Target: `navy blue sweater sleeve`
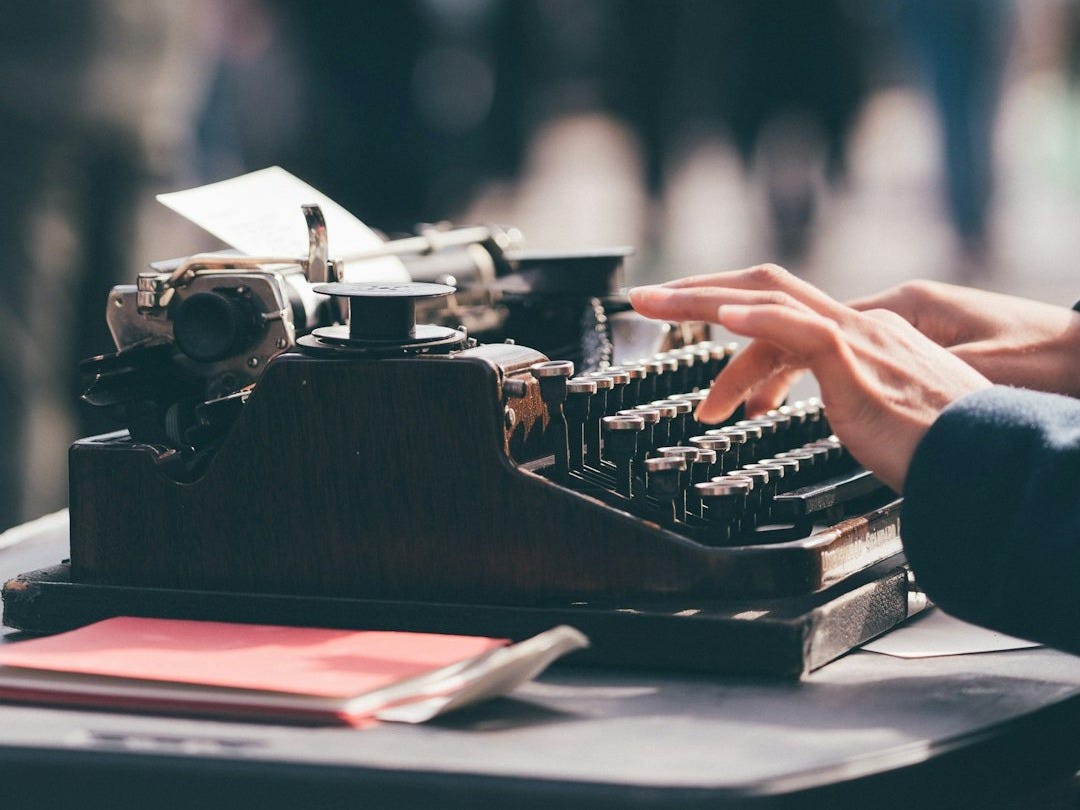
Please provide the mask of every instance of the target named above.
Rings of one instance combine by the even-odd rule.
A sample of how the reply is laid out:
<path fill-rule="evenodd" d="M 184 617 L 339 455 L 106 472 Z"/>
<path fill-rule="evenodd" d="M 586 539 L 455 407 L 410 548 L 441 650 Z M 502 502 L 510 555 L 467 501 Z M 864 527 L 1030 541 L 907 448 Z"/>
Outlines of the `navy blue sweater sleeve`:
<path fill-rule="evenodd" d="M 1080 399 L 996 386 L 964 397 L 944 410 L 917 448 L 905 483 L 902 528 L 906 553 L 918 580 L 929 596 L 945 610 L 969 621 L 1080 654 Z"/>

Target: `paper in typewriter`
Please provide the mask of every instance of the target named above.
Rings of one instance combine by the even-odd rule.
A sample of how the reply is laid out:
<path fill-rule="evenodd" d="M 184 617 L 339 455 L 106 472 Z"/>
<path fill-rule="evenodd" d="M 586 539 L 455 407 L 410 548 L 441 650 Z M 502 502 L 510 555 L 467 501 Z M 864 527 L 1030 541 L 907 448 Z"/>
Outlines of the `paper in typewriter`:
<path fill-rule="evenodd" d="M 325 195 L 280 167 L 275 166 L 223 181 L 187 190 L 157 195 L 158 201 L 236 249 L 250 256 L 303 258 L 308 254 L 307 228 L 300 207 L 306 204 L 319 204 L 326 221 L 330 259 L 344 261 L 347 281 L 410 281 L 409 275 L 403 264 L 394 256 L 350 262 L 350 257 L 368 253 L 384 244 L 382 239 L 359 219 Z"/>

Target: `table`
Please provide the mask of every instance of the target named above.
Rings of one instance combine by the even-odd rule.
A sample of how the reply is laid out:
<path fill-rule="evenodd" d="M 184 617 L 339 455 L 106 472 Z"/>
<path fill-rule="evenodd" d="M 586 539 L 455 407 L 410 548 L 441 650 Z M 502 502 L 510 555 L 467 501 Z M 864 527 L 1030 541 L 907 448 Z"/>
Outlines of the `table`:
<path fill-rule="evenodd" d="M 860 806 L 895 807 L 1035 806 L 1030 801 L 1062 801 L 1071 776 L 1080 768 L 1080 658 L 1042 648 L 908 661 L 858 650 L 796 682 L 692 677 L 668 673 L 555 668 L 506 699 L 422 726 L 386 724 L 371 730 L 291 727 L 7 705 L 0 707 L 0 782 L 5 800 L 33 801 L 35 806 L 322 807 L 587 807 L 591 808 Z M 0 536 L 0 575 L 5 577 L 58 562 L 66 553 L 66 515 L 58 514 Z"/>

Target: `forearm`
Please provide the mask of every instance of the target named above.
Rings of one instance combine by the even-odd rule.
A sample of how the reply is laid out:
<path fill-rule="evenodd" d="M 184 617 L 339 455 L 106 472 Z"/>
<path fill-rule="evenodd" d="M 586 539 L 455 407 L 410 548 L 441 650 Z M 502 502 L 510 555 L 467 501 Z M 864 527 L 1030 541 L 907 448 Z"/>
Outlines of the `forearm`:
<path fill-rule="evenodd" d="M 1054 395 L 997 387 L 964 396 L 941 414 L 917 448 L 906 480 L 903 531 L 907 553 L 918 580 L 945 610 L 977 623 L 1080 653 L 1080 401 Z"/>

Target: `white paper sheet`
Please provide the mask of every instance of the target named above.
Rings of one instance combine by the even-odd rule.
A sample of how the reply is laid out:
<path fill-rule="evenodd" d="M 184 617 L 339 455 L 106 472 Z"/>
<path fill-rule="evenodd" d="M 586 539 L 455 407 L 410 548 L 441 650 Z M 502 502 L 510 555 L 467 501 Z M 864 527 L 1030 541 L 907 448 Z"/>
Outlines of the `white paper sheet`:
<path fill-rule="evenodd" d="M 943 612 L 938 608 L 932 608 L 911 619 L 907 623 L 864 645 L 861 649 L 903 658 L 916 658 L 967 654 L 1019 649 L 1041 646 L 1036 643 L 1012 637 L 964 622 Z"/>
<path fill-rule="evenodd" d="M 493 698 L 509 694 L 517 687 L 542 673 L 554 660 L 572 651 L 589 646 L 588 638 L 572 627 L 560 625 L 522 642 L 494 650 L 463 669 L 430 684 L 428 690 L 437 693 L 432 695 L 420 693 L 410 696 L 409 700 L 377 712 L 374 716 L 381 721 L 412 723 L 421 723 L 440 715 Z"/>
<path fill-rule="evenodd" d="M 409 276 L 403 264 L 396 258 L 371 259 L 360 262 L 349 262 L 349 257 L 367 252 L 383 244 L 382 239 L 360 220 L 325 195 L 280 167 L 271 167 L 231 179 L 187 190 L 157 195 L 158 201 L 241 252 L 254 256 L 304 258 L 308 253 L 308 231 L 300 206 L 313 203 L 320 205 L 327 225 L 329 258 L 345 261 L 347 281 L 409 281 Z"/>

